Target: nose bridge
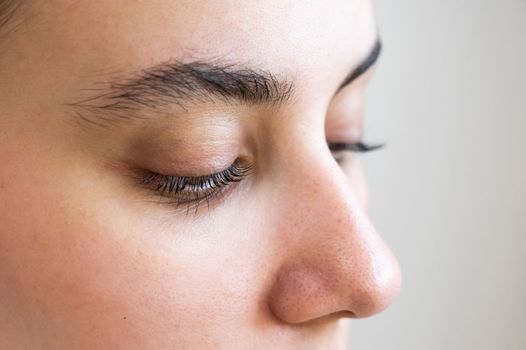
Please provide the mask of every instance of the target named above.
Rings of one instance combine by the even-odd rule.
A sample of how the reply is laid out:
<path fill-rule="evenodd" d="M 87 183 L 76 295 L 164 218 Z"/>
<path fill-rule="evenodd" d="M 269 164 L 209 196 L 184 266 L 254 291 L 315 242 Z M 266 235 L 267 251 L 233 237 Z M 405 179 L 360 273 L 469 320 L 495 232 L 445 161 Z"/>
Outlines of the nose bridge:
<path fill-rule="evenodd" d="M 287 177 L 287 196 L 281 212 L 279 233 L 286 248 L 286 254 L 277 276 L 271 300 L 271 308 L 278 317 L 288 322 L 295 323 L 302 322 L 339 312 L 344 312 L 355 317 L 363 317 L 371 315 L 387 307 L 399 290 L 399 269 L 395 258 L 377 233 L 364 210 L 351 190 L 347 179 L 327 151 L 328 155 L 313 155 L 288 163 L 291 172 L 297 175 Z"/>

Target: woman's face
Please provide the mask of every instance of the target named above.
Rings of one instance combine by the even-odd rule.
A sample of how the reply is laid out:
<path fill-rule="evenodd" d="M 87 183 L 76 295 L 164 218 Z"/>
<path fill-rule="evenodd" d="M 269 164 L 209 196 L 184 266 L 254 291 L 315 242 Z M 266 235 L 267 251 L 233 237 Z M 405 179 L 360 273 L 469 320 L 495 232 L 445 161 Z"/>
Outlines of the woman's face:
<path fill-rule="evenodd" d="M 80 1 L 50 0 L 25 2 L 13 12 L 0 37 L 0 349 L 102 349 L 333 349 L 342 348 L 347 319 L 371 316 L 388 306 L 399 291 L 400 275 L 397 262 L 372 225 L 367 214 L 366 187 L 356 155 L 331 143 L 357 143 L 362 137 L 364 90 L 372 70 L 350 77 L 373 61 L 378 37 L 369 0 L 294 1 L 166 1 Z"/>

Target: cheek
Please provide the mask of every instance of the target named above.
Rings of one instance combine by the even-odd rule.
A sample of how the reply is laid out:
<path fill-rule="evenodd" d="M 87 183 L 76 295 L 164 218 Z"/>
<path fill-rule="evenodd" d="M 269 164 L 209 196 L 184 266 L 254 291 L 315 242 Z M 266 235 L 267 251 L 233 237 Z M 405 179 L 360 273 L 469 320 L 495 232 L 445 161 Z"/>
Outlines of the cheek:
<path fill-rule="evenodd" d="M 104 177 L 74 163 L 61 164 L 49 157 L 25 155 L 16 162 L 8 159 L 0 174 L 0 309 L 7 310 L 24 324 L 25 332 L 58 332 L 78 341 L 94 342 L 98 339 L 111 340 L 154 347 L 168 344 L 167 334 L 182 343 L 187 336 L 193 343 L 219 333 L 219 330 L 205 327 L 217 327 L 237 315 L 248 314 L 246 307 L 254 304 L 247 276 L 255 276 L 249 263 L 256 247 L 246 245 L 235 250 L 244 252 L 238 257 L 232 255 L 232 245 L 221 222 L 215 219 L 215 229 L 194 225 L 188 231 L 169 224 L 176 220 L 160 220 L 153 214 L 144 212 L 145 201 L 129 205 Z M 228 235 L 235 237 L 237 228 L 231 226 Z M 151 332 L 159 333 L 163 338 L 152 336 Z M 237 317 L 236 321 L 249 323 Z M 207 321 L 203 324 L 205 312 Z"/>

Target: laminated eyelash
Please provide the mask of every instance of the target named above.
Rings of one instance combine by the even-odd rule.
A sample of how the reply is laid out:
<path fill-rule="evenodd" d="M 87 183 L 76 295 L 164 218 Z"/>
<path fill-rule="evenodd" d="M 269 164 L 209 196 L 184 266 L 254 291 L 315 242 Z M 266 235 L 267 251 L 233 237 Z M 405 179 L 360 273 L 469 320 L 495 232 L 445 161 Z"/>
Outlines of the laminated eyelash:
<path fill-rule="evenodd" d="M 240 181 L 250 172 L 251 166 L 241 166 L 234 164 L 222 171 L 208 175 L 198 176 L 175 176 L 163 175 L 153 172 L 149 172 L 142 178 L 141 183 L 146 186 L 150 187 L 163 195 L 174 197 L 178 204 L 191 202 L 205 199 L 214 194 L 227 185 L 236 182 Z"/>
<path fill-rule="evenodd" d="M 361 142 L 355 143 L 332 142 L 327 143 L 331 151 L 345 151 L 345 150 L 357 152 L 366 152 L 375 150 L 380 149 L 384 147 L 384 144 L 374 145 L 372 145 L 366 144 L 360 141 Z"/>

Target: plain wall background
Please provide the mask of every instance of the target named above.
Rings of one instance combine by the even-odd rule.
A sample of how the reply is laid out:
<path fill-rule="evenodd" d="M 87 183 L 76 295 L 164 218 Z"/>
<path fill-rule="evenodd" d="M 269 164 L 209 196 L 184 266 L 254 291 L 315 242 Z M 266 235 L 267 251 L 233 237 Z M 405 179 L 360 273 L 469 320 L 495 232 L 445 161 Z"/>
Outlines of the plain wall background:
<path fill-rule="evenodd" d="M 361 156 L 369 180 L 371 204 L 370 211 L 378 229 L 397 255 L 402 267 L 404 283 L 401 295 L 388 311 L 371 319 L 352 321 L 350 335 L 350 349 L 441 350 L 471 349 L 482 350 L 526 350 L 526 0 L 449 0 L 433 1 L 411 0 L 376 0 L 377 19 L 384 44 L 384 52 L 369 90 L 365 140 L 387 142 L 384 150 Z"/>

